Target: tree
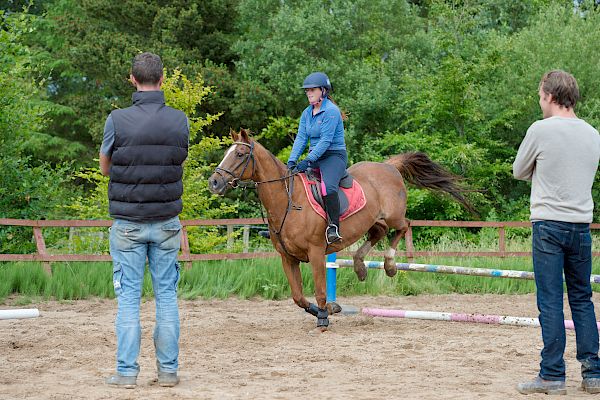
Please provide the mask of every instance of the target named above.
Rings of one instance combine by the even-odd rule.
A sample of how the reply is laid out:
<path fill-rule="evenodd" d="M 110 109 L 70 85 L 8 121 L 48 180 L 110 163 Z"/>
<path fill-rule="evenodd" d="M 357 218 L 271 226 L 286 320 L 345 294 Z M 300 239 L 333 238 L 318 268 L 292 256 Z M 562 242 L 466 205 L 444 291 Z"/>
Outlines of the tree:
<path fill-rule="evenodd" d="M 191 76 L 202 70 L 205 59 L 224 67 L 233 65 L 233 55 L 230 49 L 230 43 L 233 39 L 236 0 L 185 1 L 179 0 L 160 2 L 145 0 L 126 0 L 122 1 L 102 0 L 54 0 L 46 3 L 46 16 L 37 20 L 39 26 L 38 33 L 29 38 L 36 51 L 35 59 L 47 84 L 50 100 L 58 106 L 53 109 L 47 131 L 51 135 L 79 145 L 76 154 L 52 152 L 48 155 L 53 160 L 70 159 L 91 160 L 102 138 L 103 126 L 106 116 L 114 106 L 123 107 L 129 103 L 131 87 L 128 81 L 128 73 L 132 58 L 141 51 L 151 51 L 160 55 L 165 65 L 176 68 Z"/>
<path fill-rule="evenodd" d="M 44 128 L 46 114 L 51 107 L 44 100 L 43 92 L 33 78 L 35 73 L 31 65 L 31 51 L 24 43 L 23 37 L 31 28 L 31 17 L 21 14 L 6 14 L 0 10 L 0 85 L 2 92 L 0 99 L 0 174 L 0 218 L 18 218 L 33 219 L 50 218 L 65 212 L 60 208 L 68 194 L 75 190 L 68 184 L 69 165 L 54 167 L 45 163 L 34 163 L 27 154 L 28 144 L 35 140 Z M 0 227 L 0 252 L 32 251 L 34 247 L 31 241 L 31 230 L 14 227 Z"/>
<path fill-rule="evenodd" d="M 393 58 L 396 65 L 415 63 L 415 53 L 419 45 L 423 22 L 417 15 L 417 10 L 403 1 L 381 0 L 374 1 L 324 0 L 298 1 L 272 1 L 242 0 L 239 9 L 241 38 L 233 45 L 239 56 L 235 69 L 241 78 L 267 88 L 279 102 L 271 115 L 278 117 L 289 116 L 297 118 L 306 106 L 306 100 L 300 89 L 303 80 L 310 72 L 319 71 L 327 73 L 334 86 L 333 96 L 340 106 L 349 116 L 346 126 L 348 144 L 350 148 L 350 158 L 355 161 L 360 160 L 366 142 L 377 137 L 386 130 L 394 119 L 391 111 L 395 102 L 396 89 L 390 76 L 389 65 Z"/>
<path fill-rule="evenodd" d="M 488 65 L 488 78 L 482 88 L 486 116 L 491 119 L 495 116 L 508 114 L 512 117 L 504 124 L 499 124 L 493 132 L 495 138 L 504 141 L 514 155 L 525 134 L 527 128 L 534 121 L 541 118 L 537 95 L 538 84 L 543 74 L 551 69 L 563 69 L 573 74 L 577 79 L 582 97 L 575 110 L 579 118 L 583 118 L 594 127 L 600 127 L 600 77 L 595 63 L 588 60 L 600 60 L 600 10 L 596 8 L 589 1 L 582 5 L 590 8 L 584 13 L 574 12 L 572 4 L 554 4 L 532 18 L 530 24 L 513 37 L 497 37 L 490 47 L 494 49 L 496 60 Z M 521 182 L 510 186 L 503 194 L 508 200 L 529 194 L 529 184 Z M 600 200 L 600 177 L 597 177 L 593 190 L 593 198 L 597 204 Z M 600 210 L 596 208 L 594 220 L 600 218 Z M 547 29 L 550 25 L 556 29 Z"/>

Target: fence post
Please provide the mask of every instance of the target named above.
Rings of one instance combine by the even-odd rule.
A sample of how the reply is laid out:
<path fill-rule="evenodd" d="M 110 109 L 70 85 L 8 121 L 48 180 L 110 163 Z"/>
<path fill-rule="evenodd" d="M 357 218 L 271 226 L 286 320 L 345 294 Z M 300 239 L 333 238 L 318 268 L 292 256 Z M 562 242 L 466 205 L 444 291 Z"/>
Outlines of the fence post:
<path fill-rule="evenodd" d="M 405 241 L 407 257 L 408 262 L 412 262 L 413 260 L 414 248 L 413 242 L 412 227 L 409 225 L 407 230 L 405 234 Z"/>
<path fill-rule="evenodd" d="M 243 228 L 243 253 L 248 253 L 249 249 L 249 236 L 250 226 L 248 225 L 244 225 Z"/>
<path fill-rule="evenodd" d="M 227 248 L 230 249 L 233 247 L 233 225 L 227 225 Z"/>
<path fill-rule="evenodd" d="M 326 256 L 326 299 L 327 303 L 336 302 L 337 274 L 337 269 L 339 267 L 335 263 L 337 256 L 335 252 Z"/>
<path fill-rule="evenodd" d="M 40 227 L 33 227 L 33 235 L 36 243 L 37 253 L 42 256 L 47 256 L 46 248 L 43 236 Z M 50 275 L 52 275 L 51 263 L 48 261 L 42 261 L 42 265 L 45 271 Z"/>
<path fill-rule="evenodd" d="M 505 257 L 505 254 L 504 254 L 506 250 L 505 245 L 505 227 L 503 226 L 501 227 L 499 227 L 499 232 L 498 230 L 499 236 L 499 250 L 501 253 L 501 257 Z"/>
<path fill-rule="evenodd" d="M 69 231 L 68 248 L 70 254 L 73 253 L 74 246 L 73 245 L 73 240 L 75 235 L 74 230 L 75 232 L 75 228 L 73 227 L 69 227 Z"/>
<path fill-rule="evenodd" d="M 190 269 L 192 265 L 192 263 L 190 260 L 190 254 L 189 241 L 187 231 L 187 227 L 183 225 L 182 229 L 181 242 L 182 260 L 184 264 L 185 269 Z"/>

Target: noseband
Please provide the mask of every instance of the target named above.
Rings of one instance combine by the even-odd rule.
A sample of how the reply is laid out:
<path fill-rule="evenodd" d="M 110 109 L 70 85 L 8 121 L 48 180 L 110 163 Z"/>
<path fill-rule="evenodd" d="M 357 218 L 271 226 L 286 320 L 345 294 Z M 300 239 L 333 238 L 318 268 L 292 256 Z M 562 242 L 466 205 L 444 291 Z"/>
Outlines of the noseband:
<path fill-rule="evenodd" d="M 238 182 L 240 182 L 241 178 L 244 174 L 251 160 L 252 160 L 252 173 L 254 176 L 255 168 L 255 161 L 253 152 L 254 148 L 254 142 L 250 143 L 240 142 L 235 142 L 232 144 L 238 145 L 242 145 L 246 146 L 250 148 L 250 150 L 237 166 L 231 170 L 219 167 L 215 167 L 215 172 L 221 176 L 224 180 L 228 180 L 223 173 L 225 173 L 234 178 L 227 182 L 227 184 L 234 188 L 238 187 Z M 243 167 L 240 174 L 237 176 L 233 173 L 243 165 Z"/>

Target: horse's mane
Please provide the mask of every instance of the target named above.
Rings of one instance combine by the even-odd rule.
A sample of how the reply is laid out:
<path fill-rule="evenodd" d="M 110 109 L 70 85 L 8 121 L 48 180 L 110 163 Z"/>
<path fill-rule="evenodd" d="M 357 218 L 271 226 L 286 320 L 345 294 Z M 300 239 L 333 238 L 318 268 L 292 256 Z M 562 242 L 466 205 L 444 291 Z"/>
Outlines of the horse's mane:
<path fill-rule="evenodd" d="M 255 149 L 256 148 L 260 148 L 264 150 L 270 157 L 273 161 L 274 163 L 277 167 L 279 171 L 285 171 L 286 167 L 284 163 L 280 160 L 271 152 L 265 147 L 253 138 L 249 138 L 250 141 L 254 142 Z"/>

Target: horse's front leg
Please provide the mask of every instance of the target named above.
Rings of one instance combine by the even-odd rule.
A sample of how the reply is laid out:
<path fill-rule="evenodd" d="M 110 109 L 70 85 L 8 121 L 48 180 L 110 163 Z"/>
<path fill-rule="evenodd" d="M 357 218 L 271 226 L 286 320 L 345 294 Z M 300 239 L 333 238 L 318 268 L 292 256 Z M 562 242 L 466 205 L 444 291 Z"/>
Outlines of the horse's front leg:
<path fill-rule="evenodd" d="M 310 304 L 308 312 L 317 317 L 317 329 L 321 331 L 325 331 L 329 324 L 328 317 L 329 313 L 326 306 L 326 274 L 325 251 L 325 245 L 321 246 L 312 246 L 309 250 L 308 255 L 312 270 L 315 289 L 315 297 L 317 304 Z"/>
<path fill-rule="evenodd" d="M 282 255 L 282 265 L 290 286 L 292 297 L 295 303 L 300 307 L 308 311 L 310 304 L 303 294 L 301 273 L 299 265 L 299 261 L 295 259 L 291 259 L 287 257 Z"/>

